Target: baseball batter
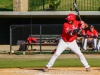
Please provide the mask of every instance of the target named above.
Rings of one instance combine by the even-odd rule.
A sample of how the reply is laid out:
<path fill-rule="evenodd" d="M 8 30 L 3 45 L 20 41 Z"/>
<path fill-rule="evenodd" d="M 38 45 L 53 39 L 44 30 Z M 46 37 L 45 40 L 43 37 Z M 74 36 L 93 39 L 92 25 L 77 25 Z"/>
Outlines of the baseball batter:
<path fill-rule="evenodd" d="M 49 71 L 49 70 L 53 65 L 58 56 L 68 47 L 69 48 L 76 54 L 77 54 L 77 55 L 85 68 L 86 68 L 86 71 L 90 71 L 90 65 L 89 67 L 88 63 L 80 50 L 76 42 L 77 35 L 79 30 L 85 27 L 83 21 L 81 22 L 82 21 L 78 21 L 77 22 L 76 17 L 74 14 L 70 13 L 70 15 L 69 13 L 66 19 L 67 20 L 63 25 L 61 37 L 58 44 L 55 54 L 53 54 L 53 55 L 48 63 L 44 69 L 45 72 Z"/>

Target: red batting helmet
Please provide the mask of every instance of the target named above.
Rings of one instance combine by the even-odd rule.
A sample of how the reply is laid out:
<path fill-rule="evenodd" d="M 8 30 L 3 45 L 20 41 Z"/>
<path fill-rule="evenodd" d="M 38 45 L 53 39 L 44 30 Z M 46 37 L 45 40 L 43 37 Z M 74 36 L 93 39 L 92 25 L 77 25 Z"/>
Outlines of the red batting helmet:
<path fill-rule="evenodd" d="M 75 21 L 76 20 L 76 16 L 75 15 L 71 13 L 70 15 L 69 13 L 66 19 L 66 20 L 70 20 Z"/>

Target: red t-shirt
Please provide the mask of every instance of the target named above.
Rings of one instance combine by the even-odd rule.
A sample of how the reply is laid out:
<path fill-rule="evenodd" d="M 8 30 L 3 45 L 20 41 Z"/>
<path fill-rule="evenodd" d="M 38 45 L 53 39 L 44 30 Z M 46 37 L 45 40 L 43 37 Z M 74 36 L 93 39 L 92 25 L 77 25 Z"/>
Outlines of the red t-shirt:
<path fill-rule="evenodd" d="M 74 41 L 77 37 L 77 33 L 78 34 L 77 32 L 76 34 L 72 36 L 67 32 L 70 30 L 74 31 L 72 30 L 79 28 L 83 28 L 81 27 L 82 25 L 80 21 L 74 21 L 74 24 L 72 25 L 66 22 L 63 24 L 62 32 L 61 36 L 64 41 L 66 42 L 70 42 Z"/>

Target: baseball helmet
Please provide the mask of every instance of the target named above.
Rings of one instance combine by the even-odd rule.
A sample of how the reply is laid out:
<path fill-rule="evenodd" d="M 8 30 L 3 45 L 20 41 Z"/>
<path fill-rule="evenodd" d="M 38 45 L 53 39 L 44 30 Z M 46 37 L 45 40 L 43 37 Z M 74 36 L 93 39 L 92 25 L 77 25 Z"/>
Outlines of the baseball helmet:
<path fill-rule="evenodd" d="M 76 16 L 74 14 L 70 13 L 70 15 L 69 13 L 66 19 L 66 20 L 70 20 L 75 21 L 76 20 Z"/>

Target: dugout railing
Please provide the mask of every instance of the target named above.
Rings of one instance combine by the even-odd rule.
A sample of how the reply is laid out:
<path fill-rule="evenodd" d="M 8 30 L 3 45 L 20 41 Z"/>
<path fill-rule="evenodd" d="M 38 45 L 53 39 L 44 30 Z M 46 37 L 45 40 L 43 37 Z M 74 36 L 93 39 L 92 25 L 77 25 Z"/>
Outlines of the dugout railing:
<path fill-rule="evenodd" d="M 34 49 L 37 49 L 35 50 L 41 53 L 43 51 L 49 51 L 56 48 L 56 44 L 54 45 L 53 45 L 60 36 L 62 24 L 37 24 L 31 25 L 33 24 L 29 25 L 11 25 L 10 28 L 10 53 L 12 50 L 16 50 L 15 51 L 19 49 L 19 46 L 20 42 L 25 41 L 27 42 L 27 39 L 30 34 L 37 38 L 38 41 L 38 45 L 37 43 L 32 44 Z M 31 50 L 31 48 L 30 46 L 28 50 Z"/>
<path fill-rule="evenodd" d="M 51 51 L 55 49 L 57 45 L 58 41 L 59 40 L 62 28 L 62 24 L 30 24 L 28 25 L 24 24 L 22 25 L 11 25 L 10 28 L 10 53 L 13 51 L 17 51 L 19 50 L 19 46 L 21 43 L 21 42 L 25 41 L 27 46 L 29 46 L 27 50 L 31 51 L 34 50 L 40 53 L 46 51 Z M 29 35 L 33 35 L 33 37 L 36 37 L 38 41 L 37 43 L 28 44 L 27 41 L 27 39 Z M 99 27 L 100 29 L 100 24 L 93 24 L 99 33 L 100 33 Z M 89 25 L 91 25 L 90 23 Z"/>

